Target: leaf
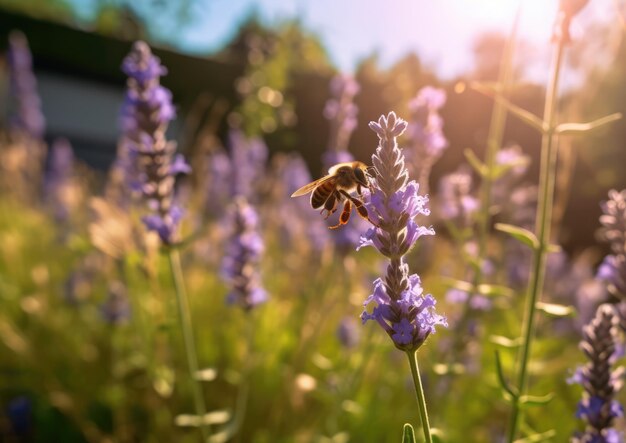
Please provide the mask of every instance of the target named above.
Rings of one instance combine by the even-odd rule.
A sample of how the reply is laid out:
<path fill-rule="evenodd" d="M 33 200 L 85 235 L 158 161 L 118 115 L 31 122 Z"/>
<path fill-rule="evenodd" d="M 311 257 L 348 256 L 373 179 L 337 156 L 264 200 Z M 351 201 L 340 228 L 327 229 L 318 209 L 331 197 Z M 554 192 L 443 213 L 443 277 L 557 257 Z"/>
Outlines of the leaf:
<path fill-rule="evenodd" d="M 562 247 L 560 245 L 556 244 L 550 244 L 547 249 L 547 252 L 550 253 L 559 253 L 562 251 Z"/>
<path fill-rule="evenodd" d="M 477 288 L 477 292 L 482 295 L 490 297 L 505 297 L 510 298 L 514 296 L 515 292 L 511 289 L 505 286 L 500 285 L 484 284 L 480 284 Z"/>
<path fill-rule="evenodd" d="M 414 430 L 411 424 L 407 423 L 405 423 L 403 427 L 403 434 L 402 443 L 416 443 L 415 435 Z"/>
<path fill-rule="evenodd" d="M 517 240 L 527 245 L 533 249 L 537 249 L 539 246 L 539 242 L 535 234 L 526 229 L 516 226 L 508 224 L 500 223 L 495 223 L 495 229 L 508 234 Z"/>
<path fill-rule="evenodd" d="M 525 407 L 543 406 L 549 403 L 555 396 L 554 392 L 543 396 L 532 396 L 528 395 L 520 396 L 519 400 L 519 404 Z"/>
<path fill-rule="evenodd" d="M 530 126 L 536 129 L 541 133 L 545 133 L 549 130 L 541 118 L 530 112 L 512 103 L 497 92 L 481 83 L 475 82 L 470 83 L 471 88 L 484 95 L 492 98 L 497 102 L 501 104 L 511 113 Z"/>
<path fill-rule="evenodd" d="M 507 172 L 516 167 L 526 166 L 530 163 L 530 159 L 526 157 L 518 157 L 515 161 L 508 163 L 503 164 L 495 165 L 493 171 L 492 169 L 491 176 L 492 180 L 495 180 L 499 178 Z"/>
<path fill-rule="evenodd" d="M 488 170 L 486 166 L 476 155 L 471 149 L 465 149 L 464 154 L 466 158 L 469 163 L 481 177 L 487 176 Z"/>
<path fill-rule="evenodd" d="M 514 443 L 538 443 L 551 440 L 556 436 L 556 430 L 550 430 L 545 432 L 541 433 L 534 434 L 521 439 L 515 440 Z"/>
<path fill-rule="evenodd" d="M 474 287 L 472 283 L 466 281 L 449 278 L 444 278 L 443 283 L 446 287 L 457 289 L 464 292 L 469 293 L 474 292 Z"/>
<path fill-rule="evenodd" d="M 551 303 L 537 302 L 535 306 L 539 310 L 550 316 L 555 317 L 569 317 L 575 315 L 575 309 L 571 306 Z"/>
<path fill-rule="evenodd" d="M 509 385 L 504 375 L 502 366 L 500 358 L 500 354 L 498 350 L 496 350 L 495 353 L 496 371 L 500 385 L 504 392 L 506 400 L 513 401 L 518 398 L 518 394 L 516 389 Z"/>
<path fill-rule="evenodd" d="M 518 348 L 524 343 L 521 337 L 515 338 L 516 339 L 511 339 L 507 337 L 498 335 L 489 335 L 489 341 L 495 345 L 509 349 L 513 349 Z"/>
<path fill-rule="evenodd" d="M 622 118 L 622 113 L 615 113 L 587 123 L 565 123 L 557 125 L 554 132 L 561 135 L 581 135 L 618 120 Z"/>

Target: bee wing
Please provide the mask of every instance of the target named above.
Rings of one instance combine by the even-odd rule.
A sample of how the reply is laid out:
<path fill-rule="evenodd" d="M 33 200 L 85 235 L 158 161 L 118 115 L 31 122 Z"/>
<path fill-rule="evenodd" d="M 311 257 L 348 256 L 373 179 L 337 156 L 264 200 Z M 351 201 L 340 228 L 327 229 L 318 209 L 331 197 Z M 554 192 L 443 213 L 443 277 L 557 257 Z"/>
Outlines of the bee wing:
<path fill-rule="evenodd" d="M 317 187 L 322 184 L 329 181 L 334 177 L 328 174 L 327 176 L 323 177 L 308 184 L 295 191 L 290 197 L 296 197 L 301 196 L 307 194 L 312 191 Z"/>

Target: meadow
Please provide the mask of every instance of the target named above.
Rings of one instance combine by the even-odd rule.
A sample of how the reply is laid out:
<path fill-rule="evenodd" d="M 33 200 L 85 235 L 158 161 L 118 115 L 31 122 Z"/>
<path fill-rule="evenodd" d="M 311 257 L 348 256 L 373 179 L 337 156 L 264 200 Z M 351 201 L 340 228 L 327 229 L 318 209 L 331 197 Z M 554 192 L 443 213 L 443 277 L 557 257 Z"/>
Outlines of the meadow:
<path fill-rule="evenodd" d="M 47 140 L 27 36 L 17 30 L 10 35 L 6 63 L 11 109 L 0 136 L 0 442 L 248 442 L 252 443 L 443 442 L 624 442 L 623 399 L 623 355 L 626 318 L 626 192 L 608 184 L 597 206 L 603 215 L 589 222 L 597 245 L 580 251 L 559 244 L 569 183 L 564 172 L 572 139 L 581 146 L 607 143 L 610 126 L 623 123 L 617 108 L 585 120 L 565 121 L 560 85 L 564 56 L 573 43 L 569 25 L 587 2 L 563 0 L 556 18 L 542 112 L 534 113 L 511 101 L 516 30 L 506 39 L 496 81 L 471 81 L 421 87 L 396 110 L 379 109 L 375 121 L 363 121 L 355 101 L 361 89 L 354 77 L 339 73 L 329 82 L 329 98 L 319 120 L 328 127 L 328 147 L 319 160 L 324 172 L 310 168 L 299 150 L 273 145 L 261 136 L 269 124 L 263 106 L 275 110 L 283 106 L 283 93 L 262 82 L 225 121 L 226 131 L 209 128 L 196 143 L 210 141 L 211 149 L 179 152 L 167 129 L 177 117 L 176 98 L 160 81 L 178 67 L 164 65 L 143 40 L 128 44 L 128 56 L 118 62 L 127 81 L 120 119 L 116 159 L 107 171 L 96 171 L 77 159 L 67 139 Z M 468 89 L 490 99 L 490 124 L 483 151 L 466 148 L 453 168 L 433 180 L 432 171 L 451 154 L 447 135 L 459 122 L 441 117 L 450 96 Z M 329 193 L 313 209 L 307 192 L 293 198 L 292 193 L 321 177 L 335 164 L 344 164 L 346 186 L 333 171 L 325 181 Z M 540 142 L 534 147 L 509 144 L 504 135 L 507 121 L 517 121 Z M 348 150 L 356 126 L 370 128 L 359 150 L 362 170 Z M 612 175 L 623 182 L 623 165 L 614 161 Z M 261 66 L 280 71 L 280 58 Z"/>

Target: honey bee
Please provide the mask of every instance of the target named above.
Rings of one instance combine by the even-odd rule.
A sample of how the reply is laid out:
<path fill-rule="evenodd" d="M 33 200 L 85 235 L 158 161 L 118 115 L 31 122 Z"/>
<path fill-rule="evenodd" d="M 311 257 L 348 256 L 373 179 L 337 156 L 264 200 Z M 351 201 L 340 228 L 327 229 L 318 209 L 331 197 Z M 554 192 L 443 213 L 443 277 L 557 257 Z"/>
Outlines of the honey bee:
<path fill-rule="evenodd" d="M 331 167 L 327 175 L 304 186 L 293 193 L 290 197 L 297 197 L 311 193 L 310 202 L 313 209 L 321 209 L 321 215 L 326 211 L 325 219 L 335 212 L 340 202 L 345 200 L 342 212 L 337 225 L 328 227 L 331 229 L 336 229 L 349 222 L 353 204 L 359 215 L 373 224 L 363 203 L 359 198 L 354 197 L 351 193 L 356 191 L 359 197 L 362 198 L 362 188 L 370 186 L 367 173 L 368 166 L 359 161 L 340 163 Z"/>

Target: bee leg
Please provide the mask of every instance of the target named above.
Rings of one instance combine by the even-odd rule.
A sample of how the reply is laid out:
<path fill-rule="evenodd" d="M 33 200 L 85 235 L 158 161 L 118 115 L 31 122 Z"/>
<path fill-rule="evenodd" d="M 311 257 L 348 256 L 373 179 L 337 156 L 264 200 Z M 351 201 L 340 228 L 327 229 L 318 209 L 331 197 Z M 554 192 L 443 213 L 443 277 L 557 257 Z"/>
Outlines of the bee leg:
<path fill-rule="evenodd" d="M 334 226 L 330 226 L 329 229 L 336 229 L 343 225 L 347 224 L 349 220 L 352 209 L 352 204 L 350 199 L 347 199 L 344 204 L 344 207 L 339 219 L 339 223 L 338 224 Z"/>
<path fill-rule="evenodd" d="M 327 199 L 324 203 L 324 207 L 320 212 L 322 215 L 324 211 L 328 211 L 327 212 L 325 216 L 324 219 L 326 219 L 337 210 L 338 196 L 334 193 L 332 193 Z"/>
<path fill-rule="evenodd" d="M 339 192 L 341 192 L 347 199 L 353 203 L 356 208 L 357 212 L 361 217 L 369 222 L 376 227 L 380 227 L 375 222 L 370 219 L 369 214 L 362 201 L 352 196 L 343 190 Z"/>

